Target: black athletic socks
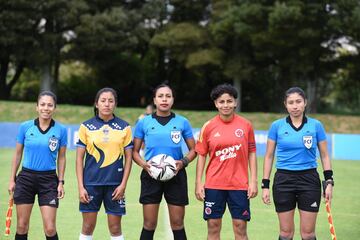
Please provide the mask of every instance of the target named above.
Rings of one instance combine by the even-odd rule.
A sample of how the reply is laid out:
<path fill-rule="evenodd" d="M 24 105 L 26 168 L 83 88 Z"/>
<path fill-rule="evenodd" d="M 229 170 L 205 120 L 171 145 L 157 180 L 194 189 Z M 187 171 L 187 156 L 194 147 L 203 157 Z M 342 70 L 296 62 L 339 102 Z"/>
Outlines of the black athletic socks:
<path fill-rule="evenodd" d="M 141 233 L 140 240 L 153 240 L 153 237 L 155 230 L 147 230 L 143 228 Z"/>
<path fill-rule="evenodd" d="M 183 228 L 184 229 L 176 230 L 172 230 L 173 232 L 174 240 L 187 240 L 185 229 Z"/>
<path fill-rule="evenodd" d="M 20 234 L 16 233 L 15 238 L 15 240 L 25 240 L 29 239 L 27 238 L 28 234 L 27 233 L 25 234 Z"/>
<path fill-rule="evenodd" d="M 58 236 L 57 233 L 55 235 L 50 237 L 48 236 L 46 236 L 46 240 L 58 240 Z"/>

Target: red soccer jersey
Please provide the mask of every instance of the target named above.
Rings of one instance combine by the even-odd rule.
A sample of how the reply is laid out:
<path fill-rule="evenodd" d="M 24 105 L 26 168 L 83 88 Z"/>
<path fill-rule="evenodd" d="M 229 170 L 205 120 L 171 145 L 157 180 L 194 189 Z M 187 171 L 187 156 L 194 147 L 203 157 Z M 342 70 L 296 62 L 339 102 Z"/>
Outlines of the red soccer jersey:
<path fill-rule="evenodd" d="M 205 156 L 209 154 L 210 157 L 206 172 L 205 188 L 227 190 L 248 190 L 248 158 L 249 152 L 256 152 L 255 138 L 253 128 L 250 122 L 244 118 L 237 115 L 229 122 L 224 122 L 218 114 L 217 116 L 205 123 L 201 130 L 201 132 L 195 149 L 198 154 Z"/>

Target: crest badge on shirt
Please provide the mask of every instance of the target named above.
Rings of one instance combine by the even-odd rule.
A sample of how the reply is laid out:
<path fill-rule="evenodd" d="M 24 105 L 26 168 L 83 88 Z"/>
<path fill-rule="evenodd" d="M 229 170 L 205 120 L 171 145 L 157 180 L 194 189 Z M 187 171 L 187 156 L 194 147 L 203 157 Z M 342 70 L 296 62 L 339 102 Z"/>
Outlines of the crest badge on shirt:
<path fill-rule="evenodd" d="M 304 146 L 308 149 L 310 149 L 312 147 L 313 141 L 313 137 L 311 136 L 303 136 L 303 140 Z"/>
<path fill-rule="evenodd" d="M 235 132 L 234 131 L 236 137 L 241 138 L 244 136 L 244 131 L 241 129 L 236 129 Z"/>
<path fill-rule="evenodd" d="M 171 130 L 171 140 L 176 144 L 178 144 L 180 142 L 181 138 L 181 131 L 177 130 L 173 130 L 172 132 Z"/>
<path fill-rule="evenodd" d="M 49 148 L 51 151 L 55 151 L 57 148 L 59 141 L 56 137 L 53 137 L 49 138 Z"/>

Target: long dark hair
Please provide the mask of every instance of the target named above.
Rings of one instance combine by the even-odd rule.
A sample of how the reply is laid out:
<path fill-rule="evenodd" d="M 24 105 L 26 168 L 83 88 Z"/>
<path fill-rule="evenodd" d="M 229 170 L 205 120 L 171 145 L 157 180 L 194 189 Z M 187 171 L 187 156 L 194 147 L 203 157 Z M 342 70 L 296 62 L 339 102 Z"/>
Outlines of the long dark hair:
<path fill-rule="evenodd" d="M 161 88 L 166 87 L 170 89 L 172 93 L 173 98 L 175 98 L 175 93 L 173 89 L 167 84 L 165 83 L 163 83 L 159 85 L 154 88 L 153 93 L 153 98 L 157 97 L 156 96 L 157 90 Z"/>
<path fill-rule="evenodd" d="M 94 106 L 94 115 L 97 116 L 98 114 L 98 107 L 97 109 L 96 105 L 99 99 L 101 94 L 105 92 L 111 92 L 113 95 L 115 99 L 115 107 L 117 104 L 117 92 L 112 88 L 106 87 L 101 89 L 100 89 L 97 93 L 95 97 Z"/>
<path fill-rule="evenodd" d="M 292 87 L 290 88 L 285 92 L 284 97 L 284 102 L 286 102 L 286 101 L 289 96 L 290 95 L 294 93 L 298 93 L 304 100 L 304 101 L 306 100 L 306 96 L 304 90 L 299 87 Z"/>
<path fill-rule="evenodd" d="M 43 91 L 39 93 L 37 100 L 37 106 L 38 104 L 38 103 L 41 97 L 45 96 L 49 96 L 52 97 L 52 98 L 54 102 L 54 107 L 56 108 L 57 101 L 57 97 L 53 92 L 49 91 Z"/>

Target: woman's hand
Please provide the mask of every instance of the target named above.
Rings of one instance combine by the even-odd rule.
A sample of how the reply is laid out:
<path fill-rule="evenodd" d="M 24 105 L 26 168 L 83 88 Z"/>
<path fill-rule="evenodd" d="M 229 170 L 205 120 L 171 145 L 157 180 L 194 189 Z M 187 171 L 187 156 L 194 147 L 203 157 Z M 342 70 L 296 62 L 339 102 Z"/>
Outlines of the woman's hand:
<path fill-rule="evenodd" d="M 112 194 L 112 200 L 115 201 L 119 200 L 124 198 L 125 191 L 125 187 L 124 187 L 120 184 L 114 191 Z"/>
<path fill-rule="evenodd" d="M 63 184 L 60 182 L 58 185 L 57 189 L 58 195 L 58 199 L 60 199 L 64 198 L 65 193 Z"/>
<path fill-rule="evenodd" d="M 86 204 L 90 202 L 90 198 L 85 188 L 83 187 L 81 188 L 79 188 L 79 199 L 81 203 L 85 203 Z"/>
<path fill-rule="evenodd" d="M 15 189 L 15 186 L 16 184 L 14 180 L 12 180 L 9 182 L 8 189 L 9 195 L 13 194 Z"/>
<path fill-rule="evenodd" d="M 262 191 L 262 199 L 265 204 L 269 205 L 271 204 L 270 197 L 270 190 L 267 188 L 263 188 Z"/>
<path fill-rule="evenodd" d="M 205 191 L 204 184 L 200 182 L 201 183 L 196 183 L 195 194 L 196 198 L 200 201 L 204 201 L 205 197 Z"/>

